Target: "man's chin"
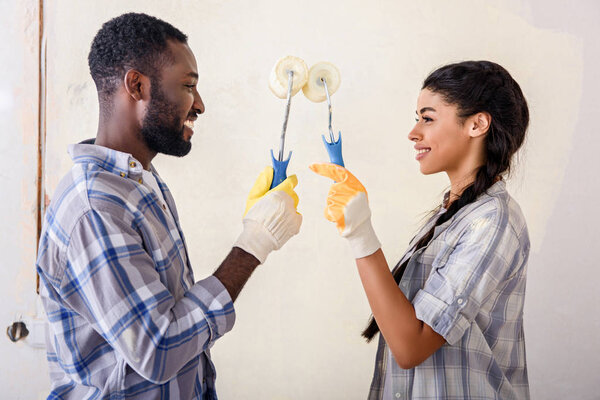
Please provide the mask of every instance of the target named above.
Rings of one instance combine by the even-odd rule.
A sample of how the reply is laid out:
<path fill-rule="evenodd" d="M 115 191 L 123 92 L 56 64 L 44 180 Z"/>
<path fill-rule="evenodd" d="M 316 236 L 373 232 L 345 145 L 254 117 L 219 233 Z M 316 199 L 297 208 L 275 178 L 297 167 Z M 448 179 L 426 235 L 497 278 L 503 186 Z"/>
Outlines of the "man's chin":
<path fill-rule="evenodd" d="M 191 150 L 192 144 L 190 140 L 186 140 L 183 130 L 177 132 L 177 139 L 173 140 L 169 140 L 169 132 L 165 129 L 154 129 L 152 130 L 142 131 L 142 136 L 150 149 L 158 153 L 180 157 L 187 155 Z M 172 132 L 172 138 L 176 133 Z"/>
<path fill-rule="evenodd" d="M 182 157 L 186 155 L 191 151 L 192 143 L 188 141 L 183 140 L 176 145 L 178 146 L 174 146 L 164 150 L 159 152 L 163 154 L 179 157 Z"/>

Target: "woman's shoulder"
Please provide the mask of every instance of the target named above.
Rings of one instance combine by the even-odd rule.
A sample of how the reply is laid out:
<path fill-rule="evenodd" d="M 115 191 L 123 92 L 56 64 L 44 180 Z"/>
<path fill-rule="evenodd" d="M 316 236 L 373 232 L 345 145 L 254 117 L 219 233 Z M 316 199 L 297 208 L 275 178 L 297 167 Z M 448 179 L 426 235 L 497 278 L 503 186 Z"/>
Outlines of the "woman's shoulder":
<path fill-rule="evenodd" d="M 521 241 L 527 242 L 529 241 L 526 221 L 519 205 L 515 199 L 506 191 L 505 181 L 499 181 L 482 194 L 472 203 L 465 206 L 456 222 L 457 226 L 460 225 L 461 231 L 485 226 L 508 235 L 513 234 Z"/>

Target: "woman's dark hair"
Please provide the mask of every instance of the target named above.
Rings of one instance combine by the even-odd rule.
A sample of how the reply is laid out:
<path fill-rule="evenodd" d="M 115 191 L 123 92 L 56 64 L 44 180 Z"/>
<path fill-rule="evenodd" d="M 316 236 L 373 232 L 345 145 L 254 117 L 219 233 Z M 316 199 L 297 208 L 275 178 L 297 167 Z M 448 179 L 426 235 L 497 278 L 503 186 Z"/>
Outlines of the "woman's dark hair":
<path fill-rule="evenodd" d="M 426 246 L 432 238 L 435 227 L 449 220 L 463 207 L 473 202 L 499 179 L 510 171 L 512 157 L 523 143 L 529 120 L 529 113 L 527 103 L 518 84 L 502 66 L 488 61 L 467 61 L 443 66 L 430 74 L 425 80 L 422 87 L 442 96 L 446 103 L 457 106 L 457 114 L 461 121 L 479 112 L 488 112 L 491 117 L 491 123 L 485 138 L 485 163 L 477 171 L 475 179 L 437 220 L 434 226 L 417 242 L 415 250 Z M 371 317 L 367 327 L 361 335 L 369 341 L 380 331 L 375 319 Z M 409 259 L 401 265 L 397 265 L 392 272 L 395 282 L 399 284 Z"/>

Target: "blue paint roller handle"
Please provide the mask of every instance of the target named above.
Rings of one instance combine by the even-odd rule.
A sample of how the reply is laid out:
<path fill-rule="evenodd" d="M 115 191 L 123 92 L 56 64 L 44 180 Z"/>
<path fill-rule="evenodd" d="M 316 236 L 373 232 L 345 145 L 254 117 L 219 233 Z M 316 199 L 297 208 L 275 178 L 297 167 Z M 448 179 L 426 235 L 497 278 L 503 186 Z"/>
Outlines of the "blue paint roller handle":
<path fill-rule="evenodd" d="M 275 158 L 271 149 L 272 164 L 274 169 L 273 180 L 270 189 L 274 188 L 284 181 L 287 177 L 286 172 L 289 161 L 291 157 L 292 152 L 290 151 L 287 159 L 283 161 L 280 161 Z"/>
<path fill-rule="evenodd" d="M 341 132 L 339 132 L 339 137 L 337 141 L 330 143 L 326 140 L 324 135 L 322 135 L 322 139 L 324 143 L 328 153 L 331 163 L 336 164 L 340 166 L 345 167 L 342 155 L 342 143 Z"/>

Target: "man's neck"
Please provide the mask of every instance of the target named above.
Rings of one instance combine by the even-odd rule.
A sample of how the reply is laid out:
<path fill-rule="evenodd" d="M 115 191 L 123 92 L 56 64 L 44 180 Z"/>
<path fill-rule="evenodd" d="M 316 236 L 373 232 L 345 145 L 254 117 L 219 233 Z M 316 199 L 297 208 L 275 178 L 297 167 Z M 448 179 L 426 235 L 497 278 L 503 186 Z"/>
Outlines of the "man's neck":
<path fill-rule="evenodd" d="M 141 163 L 144 169 L 149 170 L 151 162 L 157 153 L 152 151 L 148 148 L 141 135 L 138 127 L 119 118 L 110 118 L 104 121 L 101 117 L 95 142 L 95 144 L 122 152 L 130 154 Z"/>

